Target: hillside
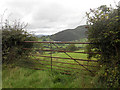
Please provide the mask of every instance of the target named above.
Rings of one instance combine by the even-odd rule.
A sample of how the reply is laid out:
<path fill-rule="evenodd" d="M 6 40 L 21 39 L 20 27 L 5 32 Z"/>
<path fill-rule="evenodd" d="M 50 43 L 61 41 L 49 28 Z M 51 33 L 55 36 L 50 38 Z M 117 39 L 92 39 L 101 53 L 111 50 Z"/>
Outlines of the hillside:
<path fill-rule="evenodd" d="M 55 34 L 50 36 L 50 40 L 51 39 L 55 41 L 69 41 L 78 40 L 84 38 L 88 37 L 87 36 L 86 33 L 87 29 L 84 27 L 87 25 L 82 25 L 84 26 L 79 26 L 74 29 L 70 29 L 64 30 Z"/>

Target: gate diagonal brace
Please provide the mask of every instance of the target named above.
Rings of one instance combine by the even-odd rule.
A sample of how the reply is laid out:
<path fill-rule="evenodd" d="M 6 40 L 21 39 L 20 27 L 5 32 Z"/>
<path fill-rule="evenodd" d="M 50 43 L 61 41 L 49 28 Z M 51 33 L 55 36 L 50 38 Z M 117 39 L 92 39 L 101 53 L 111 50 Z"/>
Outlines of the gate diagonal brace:
<path fill-rule="evenodd" d="M 78 64 L 84 68 L 88 71 L 92 73 L 94 76 L 94 73 L 83 65 L 78 62 L 77 60 L 72 58 L 73 57 L 68 54 L 69 53 L 63 52 L 73 60 L 78 63 Z M 59 48 L 55 43 L 51 43 L 58 48 L 59 50 Z"/>

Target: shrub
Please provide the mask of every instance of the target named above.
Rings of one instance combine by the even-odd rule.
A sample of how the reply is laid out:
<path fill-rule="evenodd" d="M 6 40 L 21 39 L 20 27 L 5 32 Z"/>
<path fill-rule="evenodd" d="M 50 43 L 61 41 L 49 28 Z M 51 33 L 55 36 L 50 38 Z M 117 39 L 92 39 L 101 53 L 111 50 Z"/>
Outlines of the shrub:
<path fill-rule="evenodd" d="M 73 51 L 77 50 L 77 47 L 73 44 L 71 44 L 67 46 L 67 50 L 69 51 Z"/>
<path fill-rule="evenodd" d="M 2 26 L 2 55 L 3 61 L 1 62 L 6 63 L 10 63 L 14 61 L 15 59 L 20 58 L 23 54 L 24 53 L 25 55 L 25 51 L 22 49 L 25 48 L 29 47 L 29 48 L 33 46 L 33 45 L 32 43 L 26 44 L 28 43 L 24 43 L 24 41 L 32 41 L 37 39 L 31 35 L 33 34 L 31 34 L 27 33 L 24 29 L 26 25 L 20 24 L 20 22 L 15 22 L 11 24 L 10 25 L 6 19 L 6 22 L 4 26 Z M 29 51 L 26 51 L 26 55 L 27 53 Z"/>
<path fill-rule="evenodd" d="M 97 57 L 98 60 L 99 58 L 99 64 L 106 67 L 104 73 L 106 76 L 102 75 L 106 78 L 103 79 L 107 82 L 107 87 L 119 87 L 120 85 L 120 53 L 120 21 L 120 8 L 118 7 L 117 9 L 113 9 L 104 5 L 96 9 L 91 9 L 89 13 L 87 13 L 88 19 L 88 27 L 89 25 L 88 32 L 88 41 L 91 43 L 95 43 L 88 46 L 88 51 L 99 52 L 103 53 L 100 55 L 91 55 L 90 53 L 89 58 L 93 57 Z"/>

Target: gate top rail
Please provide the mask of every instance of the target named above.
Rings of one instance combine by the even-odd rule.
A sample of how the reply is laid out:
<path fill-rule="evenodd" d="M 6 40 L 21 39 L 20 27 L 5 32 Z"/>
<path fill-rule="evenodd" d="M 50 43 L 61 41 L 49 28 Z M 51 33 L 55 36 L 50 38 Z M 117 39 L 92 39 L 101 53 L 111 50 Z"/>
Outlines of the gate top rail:
<path fill-rule="evenodd" d="M 25 41 L 23 42 L 30 43 L 50 43 L 63 44 L 93 44 L 95 43 L 83 42 L 76 42 L 64 41 Z"/>

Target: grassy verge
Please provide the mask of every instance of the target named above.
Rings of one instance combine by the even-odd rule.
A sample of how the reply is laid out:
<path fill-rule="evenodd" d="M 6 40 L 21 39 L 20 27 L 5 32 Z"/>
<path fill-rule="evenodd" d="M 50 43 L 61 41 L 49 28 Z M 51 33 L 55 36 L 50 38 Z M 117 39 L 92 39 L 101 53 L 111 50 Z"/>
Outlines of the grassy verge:
<path fill-rule="evenodd" d="M 48 71 L 34 70 L 26 68 L 19 67 L 16 67 L 12 68 L 7 68 L 3 70 L 3 88 L 92 88 L 96 86 L 92 83 L 92 79 L 93 77 L 82 71 L 79 72 L 82 72 L 78 74 L 68 75 L 62 74 L 56 71 L 51 71 L 53 72 Z"/>

